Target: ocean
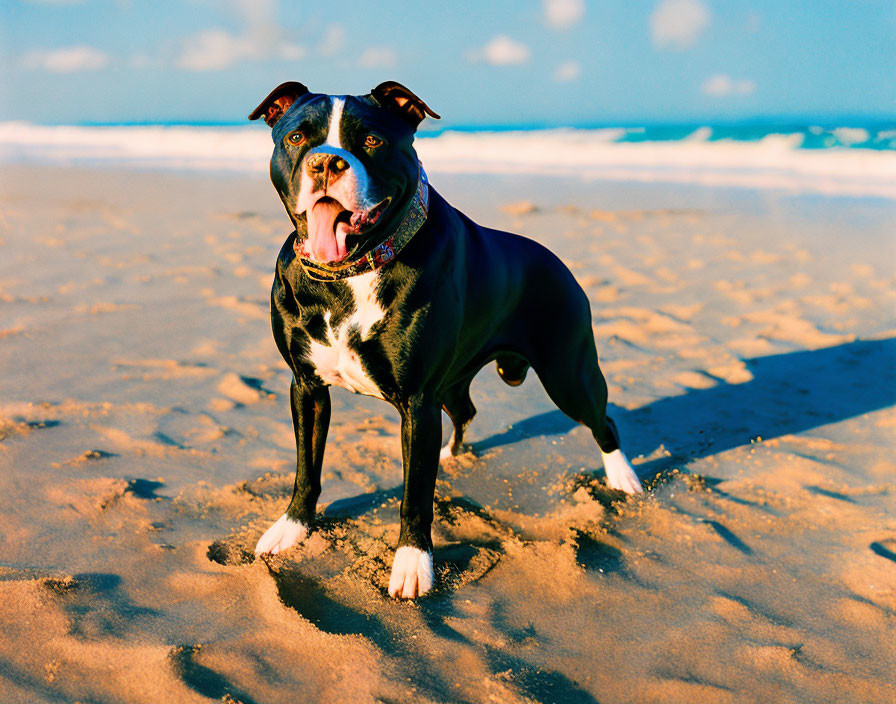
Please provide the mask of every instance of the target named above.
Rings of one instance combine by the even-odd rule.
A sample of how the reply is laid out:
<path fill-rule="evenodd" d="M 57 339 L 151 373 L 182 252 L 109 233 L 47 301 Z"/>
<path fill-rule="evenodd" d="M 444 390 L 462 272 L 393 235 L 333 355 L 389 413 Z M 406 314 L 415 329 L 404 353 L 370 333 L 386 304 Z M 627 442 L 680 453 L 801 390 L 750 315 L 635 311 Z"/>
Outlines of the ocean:
<path fill-rule="evenodd" d="M 896 123 L 833 125 L 763 124 L 723 125 L 666 125 L 578 128 L 456 128 L 420 132 L 416 141 L 417 152 L 429 173 L 546 174 L 587 179 L 691 184 L 759 189 L 769 188 L 804 193 L 896 199 Z M 154 125 L 50 126 L 8 122 L 0 124 L 0 163 L 35 163 L 84 166 L 117 166 L 129 168 L 266 172 L 271 151 L 270 132 L 262 125 Z"/>

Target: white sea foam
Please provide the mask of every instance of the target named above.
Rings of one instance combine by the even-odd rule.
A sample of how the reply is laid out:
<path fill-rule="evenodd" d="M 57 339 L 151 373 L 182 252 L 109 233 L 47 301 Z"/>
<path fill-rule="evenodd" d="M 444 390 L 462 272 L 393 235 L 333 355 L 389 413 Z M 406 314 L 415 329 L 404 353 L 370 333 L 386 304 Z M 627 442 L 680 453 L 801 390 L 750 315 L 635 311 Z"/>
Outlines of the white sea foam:
<path fill-rule="evenodd" d="M 712 128 L 701 128 L 678 140 L 646 141 L 619 141 L 627 135 L 639 135 L 636 129 L 566 129 L 495 132 L 446 132 L 435 137 L 423 136 L 415 143 L 429 173 L 546 174 L 594 179 L 779 189 L 800 192 L 896 198 L 896 149 L 800 149 L 805 133 L 769 134 L 757 140 L 712 139 Z M 267 171 L 272 146 L 269 132 L 256 128 L 157 126 L 111 127 L 50 127 L 19 123 L 0 123 L 0 161 L 171 169 Z M 856 139 L 863 135 L 840 131 L 840 136 Z"/>
<path fill-rule="evenodd" d="M 785 189 L 789 191 L 896 198 L 896 152 L 888 150 L 830 149 L 798 149 L 803 138 L 800 134 L 771 134 L 757 141 L 748 142 L 728 140 L 708 141 L 704 133 L 679 141 L 608 142 L 591 138 L 587 130 L 555 130 L 547 132 L 446 133 L 435 139 L 419 140 L 417 149 L 429 172 L 466 172 L 575 174 L 585 178 L 648 182 L 693 183 L 714 186 Z"/>
<path fill-rule="evenodd" d="M 869 131 L 863 128 L 843 127 L 839 127 L 832 131 L 836 138 L 842 143 L 846 145 L 858 144 L 869 141 L 870 137 Z"/>
<path fill-rule="evenodd" d="M 115 127 L 41 126 L 22 123 L 0 123 L 0 160 L 68 164 L 116 163 L 127 166 L 204 170 L 211 169 L 262 171 L 267 169 L 271 148 L 270 133 L 246 128 L 216 128 L 177 126 L 131 126 Z"/>

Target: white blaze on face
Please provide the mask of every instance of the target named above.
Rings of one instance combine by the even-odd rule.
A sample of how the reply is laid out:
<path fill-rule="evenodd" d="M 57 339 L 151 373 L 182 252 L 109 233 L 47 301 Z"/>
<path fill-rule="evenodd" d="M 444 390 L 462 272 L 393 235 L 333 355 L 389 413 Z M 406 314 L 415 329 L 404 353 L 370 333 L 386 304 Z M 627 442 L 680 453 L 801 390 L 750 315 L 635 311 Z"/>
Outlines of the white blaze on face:
<path fill-rule="evenodd" d="M 356 215 L 360 217 L 379 203 L 372 201 L 368 192 L 368 175 L 360 160 L 343 146 L 340 136 L 341 124 L 347 96 L 332 97 L 326 142 L 310 150 L 305 156 L 306 161 L 316 155 L 329 154 L 344 161 L 348 166 L 338 178 L 320 177 L 315 178 L 306 172 L 305 164 L 299 171 L 299 186 L 295 212 L 306 215 L 308 235 L 304 244 L 304 254 L 319 262 L 341 261 L 347 255 L 346 238 L 350 231 L 350 218 Z M 318 203 L 324 195 L 329 198 L 325 201 Z M 351 213 L 347 220 L 344 211 Z"/>
<path fill-rule="evenodd" d="M 332 100 L 332 106 L 326 144 L 338 148 L 342 148 L 340 137 L 341 122 L 345 101 L 345 97 L 334 97 Z"/>

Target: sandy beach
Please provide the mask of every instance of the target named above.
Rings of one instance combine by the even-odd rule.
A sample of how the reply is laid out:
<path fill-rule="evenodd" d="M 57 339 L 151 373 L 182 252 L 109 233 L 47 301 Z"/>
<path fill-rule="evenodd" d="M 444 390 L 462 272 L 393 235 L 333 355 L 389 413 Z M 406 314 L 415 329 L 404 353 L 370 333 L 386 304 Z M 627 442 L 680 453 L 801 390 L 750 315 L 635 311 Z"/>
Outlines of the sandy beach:
<path fill-rule="evenodd" d="M 896 284 L 896 200 L 881 198 L 554 177 L 429 173 L 433 187 L 477 222 L 527 235 L 552 248 L 570 267 L 590 298 L 598 349 L 622 443 L 649 490 L 636 499 L 608 489 L 591 434 L 555 410 L 533 374 L 518 390 L 504 386 L 490 366 L 478 375 L 471 394 L 479 413 L 469 429 L 472 451 L 441 466 L 434 533 L 438 590 L 414 604 L 390 600 L 385 591 L 397 534 L 401 475 L 398 414 L 382 402 L 334 389 L 319 526 L 304 544 L 275 557 L 255 559 L 251 551 L 264 529 L 283 512 L 291 493 L 295 455 L 288 403 L 289 374 L 270 333 L 269 296 L 274 258 L 291 227 L 265 173 L 224 174 L 4 164 L 0 194 L 0 696 L 3 702 L 564 702 L 896 702 Z"/>

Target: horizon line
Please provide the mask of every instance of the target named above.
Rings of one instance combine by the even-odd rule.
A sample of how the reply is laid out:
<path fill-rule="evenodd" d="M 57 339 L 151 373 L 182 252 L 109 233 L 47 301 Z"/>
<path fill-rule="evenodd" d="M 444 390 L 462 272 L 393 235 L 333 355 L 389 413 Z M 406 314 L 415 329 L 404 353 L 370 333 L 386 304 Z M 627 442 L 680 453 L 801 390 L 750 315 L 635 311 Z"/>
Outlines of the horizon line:
<path fill-rule="evenodd" d="M 742 118 L 692 119 L 679 119 L 664 121 L 655 119 L 606 121 L 599 120 L 567 121 L 528 121 L 516 123 L 492 122 L 425 123 L 417 132 L 423 134 L 450 131 L 472 132 L 481 131 L 527 131 L 557 129 L 620 129 L 666 127 L 671 128 L 727 127 L 850 127 L 896 127 L 896 114 L 889 116 L 875 116 L 850 114 L 838 116 L 828 115 L 758 115 Z M 45 127 L 146 127 L 154 126 L 175 127 L 251 127 L 257 124 L 246 120 L 191 119 L 143 120 L 129 120 L 50 122 L 15 119 L 0 119 L 0 124 L 20 123 Z"/>

